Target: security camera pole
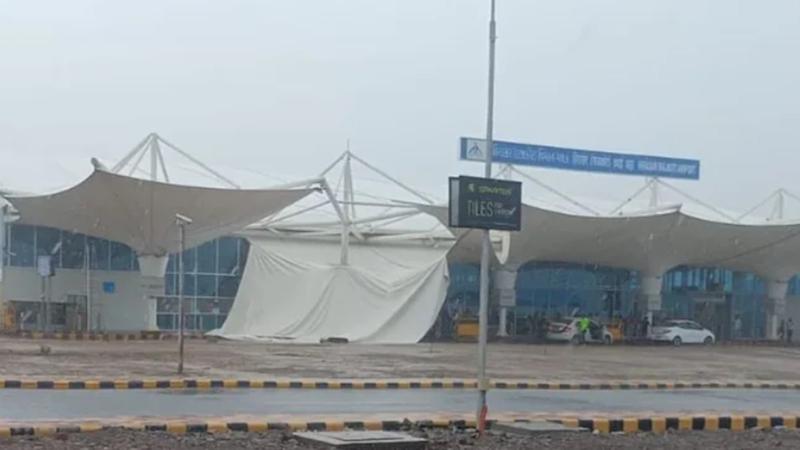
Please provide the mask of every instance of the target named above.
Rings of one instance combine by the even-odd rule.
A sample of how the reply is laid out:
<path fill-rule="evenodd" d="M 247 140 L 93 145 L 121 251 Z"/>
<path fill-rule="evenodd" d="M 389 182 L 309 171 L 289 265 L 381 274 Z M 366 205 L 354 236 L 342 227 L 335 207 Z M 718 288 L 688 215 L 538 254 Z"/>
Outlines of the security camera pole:
<path fill-rule="evenodd" d="M 483 432 L 485 428 L 486 417 L 488 412 L 487 403 L 488 380 L 486 375 L 488 320 L 489 270 L 491 245 L 489 228 L 482 231 L 482 246 L 480 272 L 479 312 L 479 347 L 478 354 L 479 364 L 478 373 L 479 401 L 477 415 L 479 432 Z M 494 91 L 495 53 L 496 30 L 495 13 L 495 0 L 491 0 L 491 14 L 489 32 L 489 66 L 487 116 L 486 141 L 485 174 L 486 179 L 491 179 L 493 150 L 493 113 Z"/>
<path fill-rule="evenodd" d="M 177 259 L 178 265 L 178 299 L 179 303 L 178 308 L 178 324 L 179 332 L 178 336 L 179 358 L 177 373 L 183 375 L 184 357 L 184 291 L 183 287 L 184 281 L 184 266 L 185 238 L 185 226 L 192 224 L 192 219 L 180 214 L 176 214 L 176 224 L 178 228 L 179 238 L 179 255 Z"/>

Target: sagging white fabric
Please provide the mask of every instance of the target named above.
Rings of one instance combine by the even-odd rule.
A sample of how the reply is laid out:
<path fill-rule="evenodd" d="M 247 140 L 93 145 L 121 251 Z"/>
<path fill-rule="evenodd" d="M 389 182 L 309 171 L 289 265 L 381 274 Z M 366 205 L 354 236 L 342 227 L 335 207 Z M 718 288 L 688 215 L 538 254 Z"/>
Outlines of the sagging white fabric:
<path fill-rule="evenodd" d="M 209 334 L 230 339 L 312 343 L 331 337 L 346 338 L 349 342 L 372 343 L 415 343 L 422 339 L 433 324 L 445 300 L 448 284 L 447 245 L 435 248 L 417 243 L 370 244 L 352 243 L 349 248 L 349 265 L 340 265 L 340 245 L 338 241 L 315 240 L 295 238 L 250 238 L 251 247 L 241 285 L 231 311 L 222 328 Z"/>

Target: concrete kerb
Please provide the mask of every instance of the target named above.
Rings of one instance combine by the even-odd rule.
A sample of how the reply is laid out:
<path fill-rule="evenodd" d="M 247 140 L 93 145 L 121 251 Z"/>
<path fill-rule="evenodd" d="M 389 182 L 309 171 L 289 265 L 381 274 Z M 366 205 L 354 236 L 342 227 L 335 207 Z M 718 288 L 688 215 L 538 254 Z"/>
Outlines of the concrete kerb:
<path fill-rule="evenodd" d="M 117 332 L 51 332 L 29 331 L 0 331 L 0 336 L 14 338 L 33 340 L 87 341 L 109 342 L 128 341 L 152 341 L 173 340 L 177 339 L 176 333 L 166 333 L 159 331 Z M 188 333 L 184 335 L 186 339 L 206 339 L 205 335 L 198 333 Z"/>
<path fill-rule="evenodd" d="M 646 432 L 663 433 L 667 431 L 717 431 L 721 430 L 736 431 L 743 431 L 753 429 L 770 429 L 777 428 L 796 429 L 800 420 L 798 414 L 765 414 L 743 415 L 704 415 L 653 416 L 645 417 L 626 416 L 607 418 L 590 418 L 554 419 L 554 421 L 569 427 L 583 428 L 601 433 L 625 433 Z"/>
<path fill-rule="evenodd" d="M 0 379 L 0 389 L 47 389 L 70 390 L 119 389 L 141 390 L 146 389 L 288 389 L 379 390 L 420 389 L 477 389 L 477 381 L 470 379 L 393 379 L 371 380 L 337 379 L 264 379 L 260 380 L 238 379 L 208 379 L 204 378 L 178 379 L 59 379 L 50 380 L 32 379 Z M 493 380 L 490 385 L 491 389 L 506 390 L 666 390 L 689 389 L 741 389 L 796 390 L 800 389 L 800 383 L 778 382 L 708 382 L 656 381 L 638 382 L 634 381 L 584 382 L 555 382 L 531 380 L 527 381 L 511 381 Z"/>
<path fill-rule="evenodd" d="M 406 419 L 402 420 L 329 420 L 272 422 L 268 421 L 231 421 L 219 420 L 183 421 L 178 420 L 160 421 L 156 420 L 136 421 L 108 424 L 97 422 L 58 424 L 31 424 L 8 426 L 0 426 L 0 439 L 19 436 L 51 436 L 55 434 L 84 433 L 106 430 L 120 429 L 155 432 L 186 433 L 258 432 L 279 431 L 289 432 L 300 431 L 332 431 L 355 430 L 382 431 L 404 431 L 436 428 L 457 429 L 475 428 L 476 424 L 474 420 L 434 419 L 410 421 Z"/>
<path fill-rule="evenodd" d="M 278 431 L 288 432 L 299 431 L 338 431 L 347 430 L 402 431 L 437 428 L 456 429 L 475 429 L 475 420 L 458 420 L 435 418 L 426 420 L 330 420 L 271 422 L 267 421 L 229 421 L 212 419 L 197 421 L 160 421 L 156 420 L 136 421 L 108 424 L 97 422 L 58 424 L 35 424 L 0 426 L 0 438 L 9 438 L 19 436 L 51 436 L 55 434 L 96 432 L 102 430 L 121 429 L 156 432 L 185 433 L 259 432 Z M 646 416 L 584 417 L 543 419 L 569 427 L 586 429 L 600 433 L 635 433 L 642 432 L 663 433 L 669 431 L 743 431 L 753 429 L 770 429 L 777 428 L 796 429 L 800 420 L 800 414 L 714 415 Z M 489 429 L 498 422 L 494 420 L 488 420 Z M 516 420 L 516 422 L 526 422 L 529 420 Z"/>

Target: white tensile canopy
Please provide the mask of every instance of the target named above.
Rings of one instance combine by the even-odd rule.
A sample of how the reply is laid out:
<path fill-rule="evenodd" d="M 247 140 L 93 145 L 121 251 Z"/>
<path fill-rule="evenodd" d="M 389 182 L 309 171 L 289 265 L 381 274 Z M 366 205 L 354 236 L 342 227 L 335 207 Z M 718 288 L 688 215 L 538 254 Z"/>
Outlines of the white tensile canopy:
<path fill-rule="evenodd" d="M 502 246 L 505 253 L 499 259 L 504 263 L 517 265 L 532 261 L 552 261 L 593 264 L 638 270 L 648 275 L 658 276 L 678 265 L 705 266 L 717 266 L 752 272 L 768 278 L 785 280 L 800 272 L 800 224 L 766 225 L 747 225 L 712 221 L 695 217 L 681 212 L 679 208 L 666 212 L 641 215 L 596 217 L 566 214 L 532 206 L 523 205 L 522 231 L 510 233 Z M 459 241 L 452 250 L 456 260 L 475 261 L 470 252 L 459 251 L 459 247 L 474 248 L 477 242 L 477 234 L 453 229 Z M 419 205 L 420 209 L 438 218 L 443 224 L 447 224 L 447 206 Z"/>
<path fill-rule="evenodd" d="M 31 196 L 9 196 L 8 199 L 19 212 L 21 224 L 49 226 L 123 243 L 131 247 L 141 256 L 163 259 L 168 254 L 179 250 L 176 229 L 176 213 L 192 218 L 192 224 L 186 227 L 186 244 L 188 248 L 241 229 L 278 211 L 308 195 L 313 189 L 274 189 L 252 190 L 211 188 L 177 185 L 114 174 L 97 168 L 90 176 L 76 186 L 54 194 Z"/>
<path fill-rule="evenodd" d="M 424 337 L 436 319 L 446 296 L 449 281 L 447 255 L 453 243 L 452 237 L 436 221 L 424 215 L 411 204 L 395 199 L 397 194 L 432 203 L 434 202 L 347 150 L 318 176 L 332 180 L 321 183 L 329 200 L 308 206 L 294 205 L 297 211 L 288 210 L 249 228 L 245 235 L 251 242 L 248 260 L 234 304 L 223 326 L 210 334 L 232 339 L 303 343 L 315 343 L 327 338 L 345 338 L 348 342 L 369 343 L 415 343 Z M 355 190 L 353 168 L 367 170 L 376 182 L 368 189 Z"/>
<path fill-rule="evenodd" d="M 350 243 L 348 264 L 340 263 L 341 245 L 338 240 L 320 237 L 305 237 L 295 234 L 291 236 L 250 236 L 251 247 L 242 281 L 231 311 L 222 328 L 209 334 L 231 339 L 302 343 L 317 343 L 326 338 L 346 338 L 349 342 L 368 343 L 415 343 L 422 339 L 433 324 L 446 297 L 448 282 L 447 253 L 451 245 L 432 245 L 428 242 L 403 241 Z"/>

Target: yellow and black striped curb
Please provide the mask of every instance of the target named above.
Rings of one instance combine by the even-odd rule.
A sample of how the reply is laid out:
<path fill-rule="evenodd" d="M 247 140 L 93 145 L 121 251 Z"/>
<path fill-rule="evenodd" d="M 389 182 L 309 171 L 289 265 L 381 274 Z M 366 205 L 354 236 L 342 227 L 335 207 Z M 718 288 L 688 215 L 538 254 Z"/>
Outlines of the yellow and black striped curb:
<path fill-rule="evenodd" d="M 377 380 L 373 381 L 365 380 L 250 380 L 228 379 L 155 379 L 133 380 L 26 380 L 0 379 L 0 389 L 54 389 L 58 390 L 139 389 L 294 389 L 369 390 L 412 389 L 474 389 L 478 387 L 476 381 L 450 380 Z"/>
<path fill-rule="evenodd" d="M 0 389 L 54 389 L 59 390 L 140 389 L 320 389 L 343 390 L 350 389 L 361 390 L 434 389 L 477 389 L 477 382 L 473 380 L 456 380 L 434 379 L 412 380 L 331 380 L 270 379 L 264 380 L 230 379 L 152 379 L 130 380 L 125 379 L 47 380 L 0 379 Z M 743 389 L 800 390 L 800 383 L 705 382 L 701 383 L 675 382 L 646 382 L 564 383 L 529 381 L 492 381 L 489 386 L 493 389 L 506 390 L 664 390 L 687 389 Z"/>
<path fill-rule="evenodd" d="M 84 423 L 0 426 L 0 438 L 20 436 L 49 436 L 66 433 L 82 433 L 120 429 L 154 432 L 187 433 L 258 432 L 281 431 L 335 431 L 352 430 L 397 431 L 438 428 L 460 429 L 475 428 L 475 420 L 460 420 L 435 419 L 411 421 L 405 420 L 355 420 L 343 421 L 337 420 L 276 422 L 266 421 L 226 421 L 222 420 L 145 422 L 135 421 L 123 423 L 105 424 L 97 422 Z M 601 433 L 633 433 L 642 432 L 663 433 L 669 431 L 743 431 L 751 429 L 771 429 L 776 428 L 797 429 L 800 416 L 793 415 L 708 415 L 640 417 L 551 419 L 546 421 L 562 424 L 574 428 L 582 428 Z M 490 428 L 496 421 L 490 419 L 487 423 Z M 516 422 L 529 422 L 527 419 Z"/>
<path fill-rule="evenodd" d="M 562 383 L 556 382 L 522 381 L 491 381 L 490 386 L 495 389 L 540 390 L 662 390 L 685 389 L 758 389 L 791 390 L 800 389 L 800 383 L 772 382 L 685 382 L 681 381 L 675 382 L 656 381 L 644 382 L 593 382 L 589 383 L 573 382 Z M 469 381 L 470 387 L 477 387 L 477 382 Z"/>
<path fill-rule="evenodd" d="M 257 421 L 228 422 L 224 421 L 178 421 L 156 422 L 131 422 L 111 425 L 96 422 L 64 425 L 39 425 L 0 427 L 0 437 L 31 436 L 48 436 L 65 433 L 83 433 L 114 429 L 121 429 L 158 432 L 183 433 L 259 432 L 278 431 L 337 431 L 350 430 L 395 431 L 415 429 L 446 428 L 475 428 L 476 424 L 475 420 L 458 420 L 434 419 L 432 420 L 418 420 L 413 422 L 406 420 L 362 420 L 340 421 L 335 420 L 315 421 L 297 421 L 279 422 Z"/>
<path fill-rule="evenodd" d="M 741 431 L 752 429 L 770 429 L 780 427 L 795 430 L 800 422 L 800 416 L 794 415 L 704 415 L 682 416 L 614 418 L 564 419 L 550 420 L 571 427 L 579 427 L 602 433 L 612 433 L 619 432 L 623 433 L 646 432 L 662 433 L 669 430 L 694 431 L 716 431 L 720 430 Z"/>
<path fill-rule="evenodd" d="M 104 332 L 100 333 L 90 332 L 42 332 L 20 331 L 18 332 L 6 332 L 0 333 L 0 336 L 23 339 L 46 340 L 90 341 L 150 341 L 173 340 L 177 340 L 177 335 L 173 333 L 163 333 L 158 331 L 124 332 Z M 186 333 L 183 338 L 190 339 L 204 339 L 205 335 L 196 333 Z"/>

